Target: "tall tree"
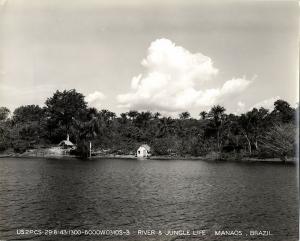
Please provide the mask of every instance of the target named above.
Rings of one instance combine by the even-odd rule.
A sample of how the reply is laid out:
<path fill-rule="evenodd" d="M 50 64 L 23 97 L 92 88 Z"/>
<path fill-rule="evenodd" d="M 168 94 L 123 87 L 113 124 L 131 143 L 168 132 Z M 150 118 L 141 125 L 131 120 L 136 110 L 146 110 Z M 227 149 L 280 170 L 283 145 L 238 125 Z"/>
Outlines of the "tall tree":
<path fill-rule="evenodd" d="M 25 105 L 27 106 L 22 106 L 15 109 L 13 113 L 13 118 L 12 118 L 14 123 L 23 123 L 28 122 L 39 121 L 43 118 L 44 114 L 44 110 L 40 107 L 37 105 Z"/>
<path fill-rule="evenodd" d="M 259 148 L 258 140 L 262 135 L 267 128 L 270 127 L 269 112 L 267 109 L 261 107 L 260 109 L 254 108 L 246 113 L 241 115 L 238 121 L 240 129 L 247 142 L 248 149 L 250 156 L 252 153 L 252 145 L 254 146 L 257 151 Z"/>
<path fill-rule="evenodd" d="M 184 120 L 185 119 L 189 119 L 191 116 L 189 112 L 188 111 L 184 111 L 186 112 L 183 112 L 179 114 L 179 118 Z"/>
<path fill-rule="evenodd" d="M 287 161 L 287 157 L 292 156 L 295 154 L 296 145 L 295 140 L 296 133 L 296 129 L 293 123 L 279 123 L 274 126 L 259 140 L 265 152 L 269 153 L 273 156 L 274 155 L 280 158 L 283 162 Z"/>
<path fill-rule="evenodd" d="M 95 137 L 101 133 L 103 133 L 103 130 L 105 125 L 103 117 L 100 116 L 95 113 L 93 113 L 93 110 L 90 110 L 90 119 L 87 121 L 83 121 L 73 118 L 73 123 L 72 128 L 71 126 L 72 131 L 75 135 L 77 146 L 77 154 L 82 157 L 85 158 L 89 156 L 89 143 L 93 141 Z"/>
<path fill-rule="evenodd" d="M 135 120 L 135 124 L 137 127 L 144 128 L 148 126 L 149 122 L 153 117 L 151 112 L 147 111 L 146 112 L 142 112 L 137 115 Z"/>
<path fill-rule="evenodd" d="M 217 142 L 218 150 L 221 151 L 221 134 L 223 123 L 224 117 L 224 113 L 226 110 L 225 108 L 219 105 L 217 105 L 212 107 L 208 115 L 208 116 L 212 118 L 216 131 L 217 134 L 216 139 L 217 137 Z"/>
<path fill-rule="evenodd" d="M 127 114 L 125 113 L 121 113 L 120 115 L 121 119 L 120 120 L 122 124 L 126 124 L 128 119 L 127 118 Z"/>
<path fill-rule="evenodd" d="M 158 129 L 158 137 L 166 137 L 166 136 L 175 134 L 175 128 L 176 130 L 175 121 L 170 117 L 164 117 L 159 120 Z"/>
<path fill-rule="evenodd" d="M 130 110 L 127 114 L 127 115 L 131 120 L 135 120 L 135 119 L 138 115 L 139 114 L 138 111 L 132 110 Z"/>
<path fill-rule="evenodd" d="M 71 89 L 73 90 L 56 91 L 53 96 L 47 99 L 45 103 L 46 107 L 46 113 L 48 121 L 48 125 L 51 130 L 59 128 L 63 131 L 65 136 L 69 133 L 73 120 L 72 118 L 79 119 L 80 115 L 87 110 L 87 104 L 84 99 L 84 96 L 80 93 L 78 93 L 75 89 Z"/>
<path fill-rule="evenodd" d="M 7 120 L 10 113 L 10 111 L 8 108 L 4 107 L 0 107 L 0 151 L 3 151 L 9 147 L 10 143 L 10 142 L 11 122 Z"/>
<path fill-rule="evenodd" d="M 116 116 L 116 114 L 115 113 L 105 109 L 101 110 L 99 113 L 106 121 L 114 119 Z"/>
<path fill-rule="evenodd" d="M 199 116 L 200 115 L 202 120 L 205 120 L 208 114 L 206 111 L 204 111 L 200 112 Z"/>
<path fill-rule="evenodd" d="M 284 123 L 286 123 L 290 122 L 294 120 L 295 110 L 295 109 L 291 107 L 289 103 L 283 100 L 280 99 L 274 102 L 274 109 L 272 112 L 272 116 L 273 114 L 276 118 L 278 120 Z"/>
<path fill-rule="evenodd" d="M 157 112 L 154 113 L 154 118 L 157 119 L 161 116 L 161 113 Z"/>
<path fill-rule="evenodd" d="M 35 145 L 47 142 L 46 138 L 45 125 L 45 112 L 42 108 L 37 105 L 24 105 L 26 106 L 21 106 L 15 109 L 13 113 L 12 120 L 12 126 L 11 137 L 14 149 L 19 149 L 19 147 L 24 147 L 20 149 L 23 149 Z"/>
<path fill-rule="evenodd" d="M 0 121 L 3 121 L 7 119 L 10 113 L 10 110 L 8 108 L 4 107 L 0 107 Z"/>

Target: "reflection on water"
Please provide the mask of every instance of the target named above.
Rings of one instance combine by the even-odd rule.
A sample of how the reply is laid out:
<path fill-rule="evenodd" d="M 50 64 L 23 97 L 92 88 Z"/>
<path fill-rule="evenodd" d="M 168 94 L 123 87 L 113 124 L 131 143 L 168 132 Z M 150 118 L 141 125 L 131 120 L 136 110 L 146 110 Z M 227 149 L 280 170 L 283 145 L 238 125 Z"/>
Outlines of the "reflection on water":
<path fill-rule="evenodd" d="M 103 159 L 87 161 L 73 160 L 33 159 L 7 159 L 1 158 L 0 166 L 0 239 L 6 239 L 23 238 L 15 233 L 17 229 L 128 229 L 133 232 L 139 229 L 184 230 L 206 229 L 210 231 L 208 236 L 202 237 L 201 240 L 212 240 L 211 234 L 216 230 L 242 230 L 246 231 L 251 229 L 270 230 L 274 235 L 268 240 L 298 240 L 298 212 L 296 166 L 263 164 L 221 163 L 210 163 L 199 161 L 162 161 L 148 160 L 144 161 L 132 160 Z M 98 239 L 99 237 L 77 237 L 77 240 Z M 168 237 L 161 237 L 162 240 L 172 240 Z M 26 236 L 38 239 L 42 238 L 37 236 Z M 227 236 L 227 241 L 234 238 Z M 107 238 L 116 239 L 116 237 L 100 237 Z M 64 237 L 55 237 L 60 240 Z M 56 239 L 52 237 L 48 240 Z"/>

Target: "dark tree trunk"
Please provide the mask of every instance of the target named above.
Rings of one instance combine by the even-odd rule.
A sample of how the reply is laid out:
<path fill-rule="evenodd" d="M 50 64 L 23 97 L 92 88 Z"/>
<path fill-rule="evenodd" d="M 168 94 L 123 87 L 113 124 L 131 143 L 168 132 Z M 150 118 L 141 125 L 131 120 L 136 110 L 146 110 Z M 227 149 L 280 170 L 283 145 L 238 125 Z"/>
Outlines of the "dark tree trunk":
<path fill-rule="evenodd" d="M 287 155 L 286 154 L 282 154 L 280 157 L 280 160 L 284 163 L 288 162 L 287 161 Z"/>

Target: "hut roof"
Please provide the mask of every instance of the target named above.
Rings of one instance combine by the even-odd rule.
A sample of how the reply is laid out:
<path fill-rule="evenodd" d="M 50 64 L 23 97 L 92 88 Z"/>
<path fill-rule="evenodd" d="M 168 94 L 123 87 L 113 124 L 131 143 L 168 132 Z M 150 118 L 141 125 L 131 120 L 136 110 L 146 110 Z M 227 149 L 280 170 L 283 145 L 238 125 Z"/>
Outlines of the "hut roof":
<path fill-rule="evenodd" d="M 140 146 L 141 149 L 141 147 L 146 149 L 148 151 L 152 150 L 151 149 L 149 145 L 145 144 L 144 144 Z"/>
<path fill-rule="evenodd" d="M 63 145 L 70 146 L 74 146 L 74 145 L 71 141 L 67 140 L 64 140 L 60 142 L 59 145 L 59 146 Z"/>
<path fill-rule="evenodd" d="M 63 145 L 68 146 L 74 146 L 74 145 L 69 139 L 69 135 L 67 135 L 67 139 L 60 142 L 59 145 L 59 146 Z"/>

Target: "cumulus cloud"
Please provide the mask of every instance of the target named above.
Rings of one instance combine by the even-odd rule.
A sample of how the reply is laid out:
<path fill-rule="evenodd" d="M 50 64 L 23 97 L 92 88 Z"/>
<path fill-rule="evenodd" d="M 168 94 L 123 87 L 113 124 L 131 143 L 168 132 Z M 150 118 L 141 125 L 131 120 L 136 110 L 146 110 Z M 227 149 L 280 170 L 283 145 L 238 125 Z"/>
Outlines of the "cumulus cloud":
<path fill-rule="evenodd" d="M 142 60 L 142 65 L 145 69 L 145 73 L 133 77 L 131 84 L 131 90 L 129 93 L 117 95 L 117 99 L 121 107 L 136 109 L 142 109 L 166 111 L 170 112 L 186 110 L 195 107 L 201 107 L 210 106 L 225 98 L 239 93 L 245 90 L 251 81 L 241 78 L 234 78 L 229 80 L 215 88 L 203 88 L 204 84 L 212 79 L 217 75 L 219 70 L 213 66 L 213 62 L 211 58 L 200 53 L 192 53 L 180 46 L 176 46 L 174 43 L 167 39 L 158 39 L 151 43 L 148 49 L 148 53 L 146 58 Z"/>
<path fill-rule="evenodd" d="M 278 96 L 274 96 L 276 97 L 272 97 L 268 99 L 263 100 L 257 103 L 250 108 L 251 111 L 254 108 L 258 108 L 262 107 L 267 109 L 272 110 L 274 109 L 274 102 L 279 99 L 282 99 Z"/>
<path fill-rule="evenodd" d="M 89 106 L 95 107 L 99 107 L 101 105 L 101 101 L 105 99 L 106 98 L 104 94 L 103 93 L 99 91 L 95 91 L 95 92 L 88 94 L 85 98 L 86 101 L 88 102 Z"/>

